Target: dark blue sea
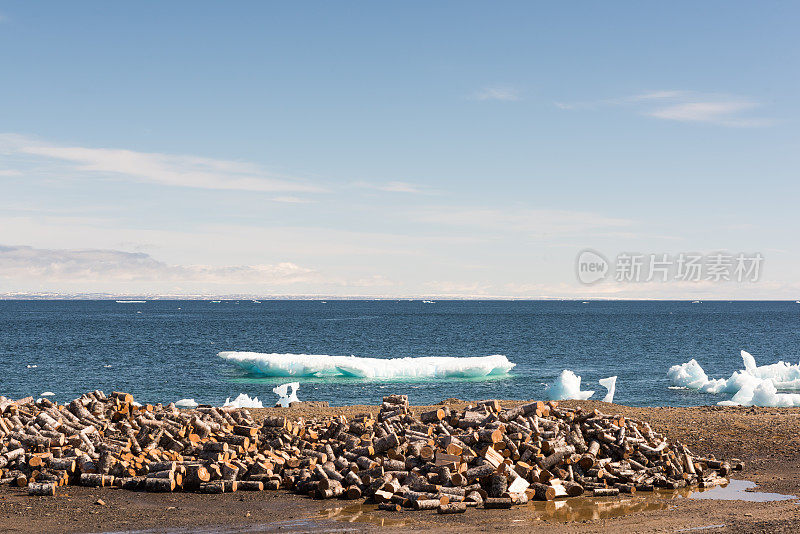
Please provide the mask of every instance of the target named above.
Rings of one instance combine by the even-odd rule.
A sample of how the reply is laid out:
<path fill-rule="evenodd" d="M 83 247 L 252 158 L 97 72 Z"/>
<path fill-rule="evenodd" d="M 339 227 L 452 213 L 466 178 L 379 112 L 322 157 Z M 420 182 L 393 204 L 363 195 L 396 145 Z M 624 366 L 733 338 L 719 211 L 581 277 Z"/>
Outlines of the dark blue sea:
<path fill-rule="evenodd" d="M 51 391 L 61 403 L 93 389 L 129 391 L 141 402 L 167 402 L 187 398 L 217 405 L 241 393 L 259 397 L 267 407 L 277 399 L 271 388 L 288 379 L 254 377 L 217 357 L 219 350 L 364 356 L 369 357 L 466 356 L 506 355 L 516 366 L 509 375 L 484 379 L 431 379 L 408 381 L 387 381 L 352 378 L 301 378 L 300 400 L 327 400 L 333 405 L 375 403 L 387 393 L 408 393 L 413 403 L 433 403 L 451 397 L 474 400 L 488 398 L 515 399 L 544 398 L 544 388 L 565 368 L 583 377 L 583 389 L 597 389 L 596 399 L 606 391 L 596 381 L 610 375 L 618 375 L 616 402 L 629 405 L 676 406 L 713 404 L 728 397 L 670 388 L 665 374 L 669 366 L 696 358 L 711 377 L 727 377 L 742 366 L 739 350 L 751 351 L 760 365 L 781 360 L 797 363 L 800 343 L 800 304 L 793 302 L 755 302 L 505 301 L 332 301 L 151 301 L 141 304 L 121 304 L 114 301 L 33 301 L 0 301 L 0 395 L 19 397 Z"/>

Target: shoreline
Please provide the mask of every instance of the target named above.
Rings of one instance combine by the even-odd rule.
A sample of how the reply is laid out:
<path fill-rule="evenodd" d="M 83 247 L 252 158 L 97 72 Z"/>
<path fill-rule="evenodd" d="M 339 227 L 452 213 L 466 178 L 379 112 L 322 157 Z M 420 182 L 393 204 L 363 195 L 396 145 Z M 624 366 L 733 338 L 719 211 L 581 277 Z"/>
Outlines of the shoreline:
<path fill-rule="evenodd" d="M 584 515 L 578 522 L 563 522 L 558 514 L 541 514 L 543 503 L 521 506 L 511 511 L 475 510 L 459 516 L 438 516 L 434 513 L 378 512 L 366 504 L 355 510 L 347 501 L 319 501 L 286 492 L 241 492 L 219 495 L 199 495 L 188 493 L 152 494 L 105 488 L 63 487 L 56 497 L 31 498 L 18 489 L 5 486 L 0 490 L 0 516 L 6 532 L 38 532 L 47 531 L 80 532 L 129 531 L 141 530 L 190 532 L 202 527 L 206 532 L 257 532 L 360 531 L 401 528 L 408 531 L 467 532 L 484 530 L 502 525 L 503 530 L 570 532 L 621 531 L 653 532 L 725 524 L 712 532 L 799 531 L 800 513 L 795 500 L 762 503 L 674 498 L 666 507 L 652 506 L 630 507 L 634 513 L 604 518 Z M 679 440 L 697 452 L 744 459 L 746 467 L 734 477 L 758 483 L 757 491 L 800 495 L 800 408 L 683 407 L 638 408 L 592 401 L 562 401 L 559 405 L 600 410 L 607 413 L 645 419 L 671 440 Z M 358 405 L 346 407 L 304 407 L 249 409 L 255 420 L 272 415 L 309 418 L 377 412 L 377 407 Z M 526 401 L 501 401 L 504 407 L 512 407 Z M 427 410 L 431 406 L 412 406 L 415 413 Z M 623 502 L 622 498 L 610 498 L 601 502 Z M 454 409 L 469 403 L 452 403 Z M 105 504 L 94 504 L 100 498 Z"/>

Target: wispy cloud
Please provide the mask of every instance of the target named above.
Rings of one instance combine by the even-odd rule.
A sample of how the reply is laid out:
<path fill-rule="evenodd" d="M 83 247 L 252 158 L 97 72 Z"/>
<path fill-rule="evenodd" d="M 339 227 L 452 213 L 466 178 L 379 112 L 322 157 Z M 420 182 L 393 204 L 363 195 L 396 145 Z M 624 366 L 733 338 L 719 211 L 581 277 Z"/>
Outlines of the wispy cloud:
<path fill-rule="evenodd" d="M 630 108 L 642 115 L 653 118 L 681 122 L 704 123 L 730 127 L 759 127 L 768 126 L 775 123 L 774 119 L 754 116 L 750 113 L 762 107 L 761 103 L 746 98 L 725 94 L 703 93 L 684 90 L 655 90 L 620 98 L 571 103 L 555 102 L 557 108 L 569 110 L 594 109 L 613 106 Z"/>
<path fill-rule="evenodd" d="M 659 90 L 655 91 L 651 91 L 642 93 L 624 99 L 630 101 L 641 101 L 656 100 L 669 99 L 682 98 L 692 94 L 692 92 L 680 90 Z"/>
<path fill-rule="evenodd" d="M 45 280 L 49 282 L 94 282 L 98 283 L 121 282 L 160 282 L 217 284 L 236 285 L 240 284 L 287 285 L 318 280 L 319 276 L 315 271 L 287 262 L 272 264 L 214 266 L 210 265 L 171 265 L 157 260 L 145 253 L 134 253 L 115 250 L 96 250 L 44 249 L 25 246 L 0 246 L 0 279 Z"/>
<path fill-rule="evenodd" d="M 59 145 L 14 134 L 0 134 L 0 153 L 28 159 L 28 163 L 37 164 L 51 163 L 59 165 L 61 171 L 87 173 L 101 176 L 123 178 L 169 186 L 222 190 L 238 190 L 242 191 L 311 193 L 324 191 L 322 187 L 297 178 L 271 173 L 254 164 L 236 161 L 207 158 L 197 156 L 135 151 L 130 150 Z"/>
<path fill-rule="evenodd" d="M 758 103 L 743 101 L 695 101 L 673 104 L 644 113 L 649 116 L 661 119 L 685 122 L 702 122 L 735 127 L 745 127 L 766 126 L 772 123 L 770 119 L 758 118 L 750 118 L 742 116 L 743 112 L 759 107 Z"/>
<path fill-rule="evenodd" d="M 0 169 L 0 176 L 4 176 L 8 177 L 15 176 L 21 176 L 22 172 L 18 170 L 12 169 Z"/>
<path fill-rule="evenodd" d="M 485 101 L 517 101 L 521 99 L 520 92 L 517 88 L 510 86 L 488 86 L 477 91 L 470 96 L 470 100 Z"/>
<path fill-rule="evenodd" d="M 276 202 L 292 204 L 302 204 L 313 203 L 317 201 L 315 200 L 301 197 L 293 196 L 278 196 L 270 198 L 271 201 Z"/>
<path fill-rule="evenodd" d="M 365 189 L 379 190 L 380 191 L 398 193 L 410 193 L 414 194 L 419 193 L 424 193 L 423 189 L 416 185 L 407 182 L 397 181 L 392 181 L 384 183 L 356 182 L 352 184 L 355 187 Z"/>
<path fill-rule="evenodd" d="M 542 209 L 510 209 L 439 207 L 440 208 L 420 210 L 410 215 L 412 219 L 422 222 L 450 226 L 470 228 L 482 232 L 501 232 L 505 234 L 517 234 L 522 233 L 541 236 L 560 236 L 612 228 L 627 227 L 633 224 L 630 220 L 577 211 Z"/>

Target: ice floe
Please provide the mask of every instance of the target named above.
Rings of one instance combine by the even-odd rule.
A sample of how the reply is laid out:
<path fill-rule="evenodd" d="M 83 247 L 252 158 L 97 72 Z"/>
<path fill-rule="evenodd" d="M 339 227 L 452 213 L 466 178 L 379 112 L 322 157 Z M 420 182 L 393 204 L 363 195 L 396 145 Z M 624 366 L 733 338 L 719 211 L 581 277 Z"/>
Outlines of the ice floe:
<path fill-rule="evenodd" d="M 226 400 L 223 406 L 225 407 L 244 408 L 263 408 L 262 402 L 256 397 L 250 398 L 246 393 L 240 393 L 232 402 L 229 396 Z"/>
<path fill-rule="evenodd" d="M 41 392 L 40 397 L 52 396 L 56 396 L 54 395 L 56 394 L 50 391 L 46 391 L 42 393 Z"/>
<path fill-rule="evenodd" d="M 617 376 L 611 376 L 613 377 L 604 378 L 599 380 L 599 384 L 607 389 L 607 392 L 602 402 L 613 403 L 613 400 L 616 386 Z"/>
<path fill-rule="evenodd" d="M 194 398 L 188 399 L 182 399 L 175 402 L 175 406 L 181 408 L 195 408 L 199 405 Z"/>
<path fill-rule="evenodd" d="M 298 382 L 282 384 L 272 389 L 280 398 L 276 404 L 276 406 L 288 407 L 293 402 L 299 402 L 296 392 L 300 385 Z M 289 388 L 291 388 L 291 392 L 288 392 Z"/>
<path fill-rule="evenodd" d="M 580 391 L 581 381 L 581 377 L 576 375 L 572 370 L 563 370 L 555 382 L 547 387 L 545 391 L 550 400 L 566 400 L 570 399 L 579 400 L 585 400 L 590 398 L 594 393 L 594 391 Z"/>
<path fill-rule="evenodd" d="M 800 394 L 779 393 L 780 390 L 800 390 L 800 364 L 793 364 L 782 361 L 772 364 L 758 366 L 753 356 L 743 349 L 741 353 L 744 369 L 735 371 L 728 379 L 715 379 L 709 378 L 698 362 L 693 359 L 688 362 L 672 366 L 666 374 L 675 388 L 685 388 L 714 394 L 727 393 L 734 395 L 730 400 L 718 402 L 719 405 L 775 406 L 800 406 Z"/>
<path fill-rule="evenodd" d="M 424 378 L 478 378 L 508 373 L 515 365 L 506 356 L 498 355 L 479 357 L 413 357 L 388 359 L 344 356 L 293 354 L 272 354 L 249 352 L 235 352 L 227 351 L 217 354 L 222 358 L 253 374 L 268 376 L 304 377 L 343 376 L 383 379 Z"/>

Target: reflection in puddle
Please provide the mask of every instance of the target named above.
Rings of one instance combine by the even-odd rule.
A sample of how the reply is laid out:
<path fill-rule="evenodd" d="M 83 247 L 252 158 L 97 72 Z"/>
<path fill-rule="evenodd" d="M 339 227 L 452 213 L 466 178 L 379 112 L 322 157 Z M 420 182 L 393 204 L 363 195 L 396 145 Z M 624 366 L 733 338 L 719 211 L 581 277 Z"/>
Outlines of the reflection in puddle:
<path fill-rule="evenodd" d="M 667 509 L 671 504 L 669 495 L 659 496 L 615 498 L 611 497 L 598 498 L 578 497 L 561 500 L 543 502 L 539 501 L 531 501 L 525 508 L 533 512 L 533 520 L 547 520 L 563 522 L 571 522 L 613 518 L 640 512 Z"/>
<path fill-rule="evenodd" d="M 319 512 L 320 517 L 330 519 L 334 519 L 354 523 L 367 523 L 382 526 L 404 526 L 406 522 L 398 516 L 400 514 L 389 512 L 378 512 L 375 505 L 357 504 L 343 507 L 339 507 L 326 509 Z M 417 512 L 408 512 L 411 513 L 419 513 Z"/>
<path fill-rule="evenodd" d="M 700 499 L 738 500 L 754 502 L 765 502 L 781 500 L 796 499 L 794 495 L 745 491 L 756 487 L 755 483 L 750 481 L 731 479 L 728 485 L 709 488 L 682 489 L 673 491 L 658 490 L 649 494 L 643 493 L 624 498 L 596 498 L 580 497 L 547 502 L 533 501 L 527 505 L 537 520 L 552 520 L 565 522 L 612 518 L 645 511 L 662 510 L 675 505 L 676 500 L 684 498 Z"/>
<path fill-rule="evenodd" d="M 689 492 L 689 497 L 693 499 L 739 500 L 753 502 L 766 502 L 796 499 L 797 497 L 793 495 L 789 495 L 752 491 L 745 490 L 756 488 L 756 484 L 751 481 L 731 479 L 729 483 L 725 486 L 719 486 L 696 492 Z"/>
<path fill-rule="evenodd" d="M 664 510 L 675 506 L 679 500 L 686 498 L 701 499 L 738 500 L 756 502 L 765 502 L 798 498 L 791 495 L 745 491 L 757 487 L 754 482 L 733 479 L 727 485 L 704 489 L 657 490 L 651 493 L 642 493 L 624 497 L 607 497 L 601 498 L 579 497 L 546 502 L 532 501 L 518 509 L 530 513 L 529 520 L 546 520 L 562 522 L 573 522 L 615 518 L 626 515 L 648 511 Z M 320 517 L 350 522 L 367 523 L 382 526 L 403 526 L 406 522 L 401 514 L 377 511 L 377 506 L 361 504 L 332 508 L 320 511 Z M 407 512 L 417 514 L 423 512 Z"/>

